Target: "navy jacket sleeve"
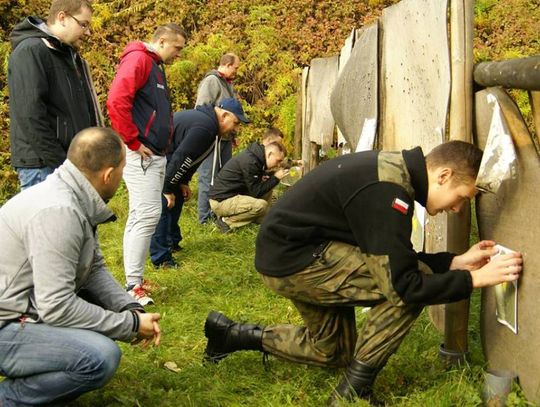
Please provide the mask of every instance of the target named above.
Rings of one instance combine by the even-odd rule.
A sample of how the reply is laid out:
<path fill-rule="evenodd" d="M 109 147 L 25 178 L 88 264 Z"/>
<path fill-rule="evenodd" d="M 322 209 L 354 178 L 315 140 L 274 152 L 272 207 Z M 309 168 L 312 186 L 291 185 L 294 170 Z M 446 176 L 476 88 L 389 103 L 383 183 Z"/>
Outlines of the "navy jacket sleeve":
<path fill-rule="evenodd" d="M 402 187 L 395 184 L 381 182 L 368 187 L 354 195 L 346 204 L 345 211 L 352 230 L 362 252 L 366 254 L 380 256 L 387 256 L 391 282 L 392 287 L 405 304 L 437 304 L 453 302 L 468 298 L 472 290 L 472 280 L 469 272 L 458 270 L 452 271 L 447 269 L 443 273 L 440 268 L 449 265 L 451 261 L 450 256 L 446 253 L 430 255 L 426 264 L 435 268 L 435 274 L 427 274 L 419 270 L 417 253 L 413 249 L 410 239 L 412 227 L 412 214 L 414 207 L 414 202 Z M 408 206 L 405 214 L 393 206 L 396 197 Z"/>
<path fill-rule="evenodd" d="M 164 188 L 164 193 L 172 193 L 177 190 L 179 184 L 188 184 L 196 170 L 203 160 L 210 152 L 216 140 L 216 135 L 209 134 L 208 130 L 202 127 L 192 127 L 186 134 L 180 143 L 175 149 L 168 161 L 166 169 Z"/>

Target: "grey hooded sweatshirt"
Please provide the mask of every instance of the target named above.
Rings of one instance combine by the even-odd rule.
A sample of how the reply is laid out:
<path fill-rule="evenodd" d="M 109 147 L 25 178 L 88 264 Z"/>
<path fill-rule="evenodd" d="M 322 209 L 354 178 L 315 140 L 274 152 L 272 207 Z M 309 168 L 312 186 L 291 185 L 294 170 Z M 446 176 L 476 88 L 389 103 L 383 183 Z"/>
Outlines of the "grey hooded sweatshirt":
<path fill-rule="evenodd" d="M 112 219 L 114 215 L 87 179 L 70 161 L 66 160 L 58 169 L 43 182 L 20 193 L 6 203 L 0 210 L 0 327 L 11 321 L 23 318 L 29 322 L 45 323 L 52 326 L 76 328 L 94 331 L 116 340 L 130 341 L 135 335 L 136 319 L 130 309 L 140 309 L 140 305 L 120 286 L 107 269 L 97 241 L 96 226 Z M 89 302 L 80 296 L 82 292 L 93 301 Z"/>

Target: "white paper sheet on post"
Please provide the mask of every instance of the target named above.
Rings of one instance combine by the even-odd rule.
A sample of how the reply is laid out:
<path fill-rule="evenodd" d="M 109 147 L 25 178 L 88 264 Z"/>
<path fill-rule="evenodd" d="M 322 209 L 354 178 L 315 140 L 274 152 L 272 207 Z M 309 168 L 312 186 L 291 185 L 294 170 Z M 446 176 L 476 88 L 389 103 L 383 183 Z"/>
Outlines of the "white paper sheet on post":
<path fill-rule="evenodd" d="M 488 95 L 488 102 L 493 105 L 493 113 L 487 140 L 476 183 L 477 188 L 482 191 L 496 193 L 499 189 L 503 181 L 517 178 L 517 157 L 511 136 L 497 100 L 493 95 Z"/>
<path fill-rule="evenodd" d="M 425 232 L 426 212 L 425 208 L 416 201 L 415 200 L 414 207 L 414 212 L 412 220 L 412 226 L 411 241 L 413 245 L 413 249 L 417 252 L 423 251 L 424 249 Z"/>
<path fill-rule="evenodd" d="M 376 131 L 376 118 L 366 118 L 363 125 L 362 130 L 358 143 L 356 147 L 356 152 L 372 150 L 374 146 L 374 143 Z"/>
<path fill-rule="evenodd" d="M 506 326 L 514 333 L 518 334 L 518 322 L 517 299 L 518 281 L 513 281 L 511 282 L 505 282 L 495 286 L 496 312 L 497 321 Z M 514 251 L 505 247 L 500 245 L 494 246 L 498 249 L 498 253 L 490 258 L 493 259 L 497 256 L 514 252 Z"/>

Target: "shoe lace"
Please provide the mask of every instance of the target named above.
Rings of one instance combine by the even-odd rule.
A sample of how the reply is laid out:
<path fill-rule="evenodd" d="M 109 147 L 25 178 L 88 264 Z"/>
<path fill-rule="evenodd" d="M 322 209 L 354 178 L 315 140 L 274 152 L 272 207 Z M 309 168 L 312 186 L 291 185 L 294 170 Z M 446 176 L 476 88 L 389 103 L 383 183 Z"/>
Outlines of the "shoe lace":
<path fill-rule="evenodd" d="M 146 293 L 146 292 L 143 286 L 137 286 L 133 288 L 133 292 L 135 293 L 135 297 L 138 298 L 142 298 L 147 296 Z"/>
<path fill-rule="evenodd" d="M 144 291 L 148 291 L 151 292 L 154 288 L 155 290 L 155 284 L 151 282 L 148 280 L 144 279 L 141 284 L 140 286 Z"/>
<path fill-rule="evenodd" d="M 265 371 L 268 372 L 270 371 L 270 368 L 269 353 L 265 351 L 263 351 L 262 354 L 262 363 Z"/>

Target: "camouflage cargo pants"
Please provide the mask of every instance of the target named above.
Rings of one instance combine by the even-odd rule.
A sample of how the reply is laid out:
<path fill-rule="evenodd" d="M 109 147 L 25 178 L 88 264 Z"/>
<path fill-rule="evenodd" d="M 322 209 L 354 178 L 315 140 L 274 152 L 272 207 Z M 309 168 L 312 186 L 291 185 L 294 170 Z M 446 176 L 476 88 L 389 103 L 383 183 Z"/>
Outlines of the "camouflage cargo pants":
<path fill-rule="evenodd" d="M 366 257 L 360 251 L 358 247 L 339 242 L 331 242 L 317 257 L 314 262 L 301 272 L 289 276 L 277 278 L 263 275 L 264 283 L 275 292 L 291 300 L 300 313 L 305 323 L 303 327 L 283 324 L 266 327 L 263 334 L 263 346 L 264 350 L 279 357 L 296 362 L 329 367 L 343 367 L 348 365 L 353 358 L 374 367 L 383 367 L 387 360 L 397 349 L 421 311 L 423 306 L 415 305 L 406 305 L 399 301 L 390 302 L 382 292 L 388 292 L 383 279 L 377 273 L 387 273 L 385 267 L 377 268 L 377 263 L 370 262 L 370 269 L 366 264 Z M 357 335 L 354 306 L 372 306 L 360 331 Z"/>

